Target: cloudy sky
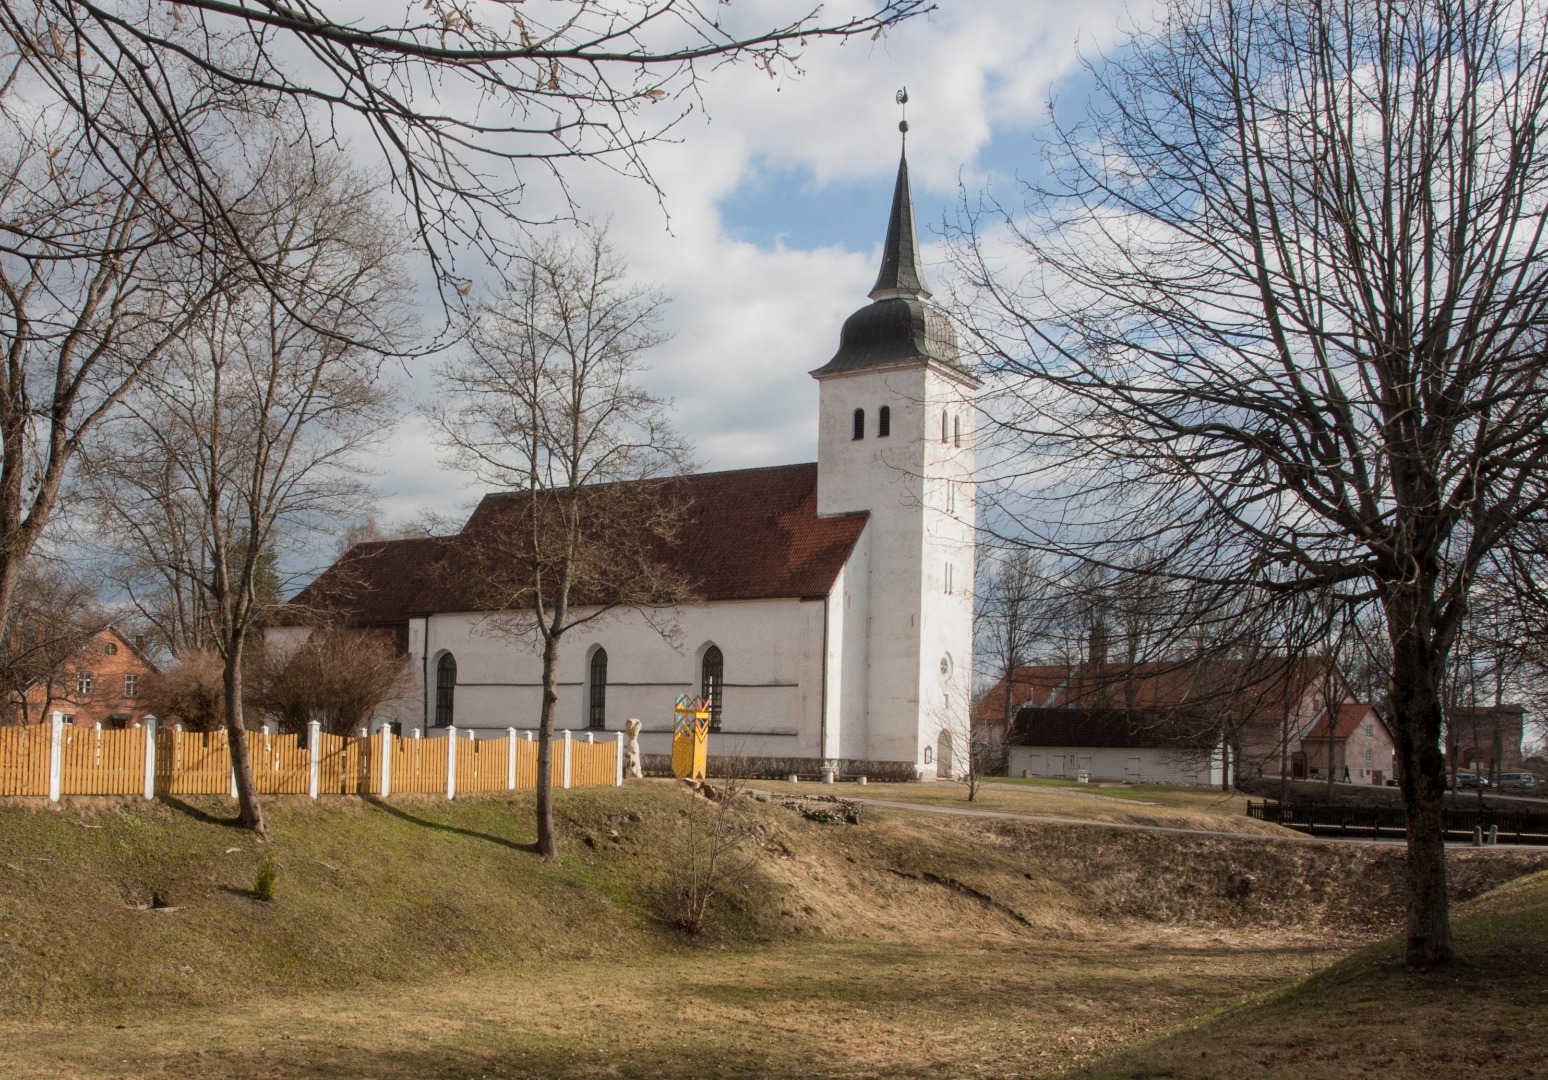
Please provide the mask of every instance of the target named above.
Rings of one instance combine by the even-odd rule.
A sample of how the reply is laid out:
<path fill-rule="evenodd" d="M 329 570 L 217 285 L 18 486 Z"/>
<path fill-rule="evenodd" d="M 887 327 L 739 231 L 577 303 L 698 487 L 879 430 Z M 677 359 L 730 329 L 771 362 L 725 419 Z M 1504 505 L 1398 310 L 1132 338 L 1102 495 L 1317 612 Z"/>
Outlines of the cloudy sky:
<path fill-rule="evenodd" d="M 907 86 L 910 172 L 928 273 L 938 293 L 945 282 L 938 235 L 964 190 L 1009 190 L 1017 176 L 1036 175 L 1037 135 L 1046 122 L 1049 95 L 1072 107 L 1080 101 L 1080 57 L 1107 49 L 1142 6 L 1106 0 L 940 0 L 940 11 L 906 24 L 882 40 L 812 46 L 803 58 L 804 76 L 774 79 L 753 68 L 721 69 L 703 87 L 708 114 L 696 113 L 676 131 L 677 143 L 654 146 L 647 159 L 666 196 L 665 210 L 644 185 L 596 168 L 578 168 L 569 177 L 588 214 L 610 220 L 613 239 L 635 275 L 674 296 L 667 323 L 675 338 L 650 356 L 646 383 L 674 401 L 678 425 L 693 439 L 703 468 L 722 469 L 812 460 L 815 456 L 817 385 L 805 374 L 830 358 L 843 319 L 864 302 L 876 272 L 898 154 L 896 89 Z M 379 461 L 382 519 L 388 523 L 408 521 L 427 511 L 460 517 L 482 492 L 443 466 L 424 425 L 410 416 Z M 743 17 L 792 9 L 786 0 L 737 0 Z M 411 371 L 409 389 L 422 398 L 429 392 L 428 364 Z"/>

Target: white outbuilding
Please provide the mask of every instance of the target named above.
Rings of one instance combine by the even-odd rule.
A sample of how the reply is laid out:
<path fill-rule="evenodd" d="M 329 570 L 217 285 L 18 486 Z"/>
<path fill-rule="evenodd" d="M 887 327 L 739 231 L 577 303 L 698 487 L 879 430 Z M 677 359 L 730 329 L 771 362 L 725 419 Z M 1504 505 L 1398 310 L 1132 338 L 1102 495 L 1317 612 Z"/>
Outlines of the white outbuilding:
<path fill-rule="evenodd" d="M 974 379 L 959 359 L 955 335 L 930 300 L 919 258 L 905 156 L 900 162 L 879 277 L 867 303 L 846 320 L 833 358 L 808 374 L 820 383 L 817 462 L 694 475 L 673 481 L 688 518 L 662 557 L 693 586 L 695 602 L 663 610 L 617 609 L 565 637 L 560 659 L 557 727 L 599 733 L 620 731 L 630 716 L 643 720 L 642 747 L 648 755 L 668 752 L 674 701 L 681 693 L 713 700 L 710 754 L 778 760 L 790 772 L 937 777 L 963 767 L 970 695 L 974 564 Z M 413 689 L 391 718 L 405 731 L 531 729 L 538 722 L 540 658 L 537 650 L 489 628 L 521 614 L 483 611 L 457 577 L 459 543 L 499 522 L 523 494 L 486 495 L 457 536 L 358 544 L 291 601 L 269 635 L 275 645 L 298 641 L 319 618 L 392 633 L 410 660 Z M 806 365 L 791 364 L 790 378 L 800 378 Z"/>

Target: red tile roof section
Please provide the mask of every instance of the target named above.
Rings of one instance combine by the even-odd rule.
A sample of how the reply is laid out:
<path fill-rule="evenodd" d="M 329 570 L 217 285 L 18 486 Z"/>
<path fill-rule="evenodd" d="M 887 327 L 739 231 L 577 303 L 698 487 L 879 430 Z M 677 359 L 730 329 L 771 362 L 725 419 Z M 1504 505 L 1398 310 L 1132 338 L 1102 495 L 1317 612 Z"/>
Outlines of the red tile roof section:
<path fill-rule="evenodd" d="M 1321 675 L 1323 662 L 1267 657 L 1251 663 L 1230 659 L 1183 660 L 1133 663 L 1081 663 L 1070 665 L 1028 665 L 1015 668 L 1012 680 L 1014 710 L 1026 705 L 1049 708 L 1122 709 L 1174 709 L 1196 705 L 1231 708 L 1246 713 L 1244 718 L 1263 723 L 1281 723 L 1286 707 L 1292 707 Z M 976 723 L 1004 721 L 1004 679 L 1000 679 L 980 701 L 973 715 Z"/>
<path fill-rule="evenodd" d="M 695 586 L 696 599 L 708 601 L 822 597 L 829 593 L 869 518 L 865 513 L 816 516 L 817 465 L 811 463 L 693 475 L 669 481 L 666 490 L 686 505 L 684 520 L 672 542 L 663 546 L 662 559 Z M 501 529 L 505 520 L 517 514 L 524 493 L 504 492 L 486 495 L 457 536 L 358 544 L 291 601 L 281 613 L 280 624 L 305 622 L 310 614 L 337 614 L 358 625 L 399 624 L 416 615 L 474 609 L 452 574 L 430 572 L 432 567 L 458 566 L 458 547 L 485 529 Z"/>
<path fill-rule="evenodd" d="M 1386 726 L 1373 704 L 1368 703 L 1346 703 L 1339 707 L 1334 733 L 1335 741 L 1348 739 L 1360 725 L 1368 719 L 1383 726 L 1384 730 Z M 1320 739 L 1326 741 L 1328 734 L 1327 713 L 1323 712 L 1303 737 L 1303 741 L 1314 742 Z"/>

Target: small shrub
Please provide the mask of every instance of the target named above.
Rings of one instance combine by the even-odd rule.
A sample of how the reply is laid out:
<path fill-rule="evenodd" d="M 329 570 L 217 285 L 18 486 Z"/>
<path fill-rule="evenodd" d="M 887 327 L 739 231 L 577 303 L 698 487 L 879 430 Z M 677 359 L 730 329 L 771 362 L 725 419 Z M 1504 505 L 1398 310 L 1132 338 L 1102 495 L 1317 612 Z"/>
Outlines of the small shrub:
<path fill-rule="evenodd" d="M 278 869 L 273 856 L 268 854 L 256 872 L 253 892 L 256 899 L 265 902 L 272 902 L 275 898 Z"/>
<path fill-rule="evenodd" d="M 715 900 L 733 890 L 751 871 L 755 862 L 749 847 L 754 841 L 754 833 L 742 807 L 743 777 L 734 775 L 720 782 L 685 785 L 686 804 L 678 811 L 677 827 L 666 843 L 670 869 L 663 891 L 667 922 L 693 936 L 709 930 Z"/>

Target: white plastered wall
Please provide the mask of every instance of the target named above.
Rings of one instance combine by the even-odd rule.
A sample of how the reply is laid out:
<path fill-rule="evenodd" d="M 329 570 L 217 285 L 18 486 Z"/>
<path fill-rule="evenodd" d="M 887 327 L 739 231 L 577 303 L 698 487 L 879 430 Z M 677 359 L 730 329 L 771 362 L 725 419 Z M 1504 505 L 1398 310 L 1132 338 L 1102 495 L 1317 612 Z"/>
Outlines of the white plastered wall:
<path fill-rule="evenodd" d="M 898 366 L 822 378 L 819 433 L 819 514 L 868 510 L 868 625 L 865 642 L 867 707 L 862 731 L 846 720 L 840 752 L 845 757 L 914 762 L 923 777 L 935 776 L 934 750 L 943 726 L 965 745 L 972 661 L 972 591 L 975 500 L 973 444 L 974 414 L 969 383 L 937 367 L 918 361 Z M 865 409 L 865 438 L 853 439 L 855 409 Z M 879 409 L 890 409 L 890 435 L 877 435 Z M 844 669 L 853 667 L 856 646 L 846 632 Z M 859 567 L 854 563 L 845 570 L 851 594 Z M 946 416 L 946 441 L 941 440 L 941 416 Z M 951 658 L 945 676 L 940 668 L 945 657 Z"/>
<path fill-rule="evenodd" d="M 608 653 L 605 730 L 609 738 L 632 716 L 643 720 L 642 749 L 647 753 L 668 753 L 674 703 L 679 694 L 699 695 L 702 655 L 710 643 L 720 648 L 724 658 L 723 732 L 711 738 L 711 754 L 817 757 L 821 723 L 822 603 L 784 600 L 717 602 L 671 610 L 613 612 L 567 633 L 561 643 L 555 730 L 587 731 L 589 658 L 599 644 Z M 420 727 L 434 714 L 434 673 L 441 654 L 451 652 L 457 665 L 454 723 L 460 728 L 499 734 L 507 728 L 536 729 L 541 701 L 541 654 L 528 640 L 510 635 L 500 617 L 454 612 L 412 621 L 410 631 L 411 661 L 421 673 L 421 709 L 404 730 Z"/>

